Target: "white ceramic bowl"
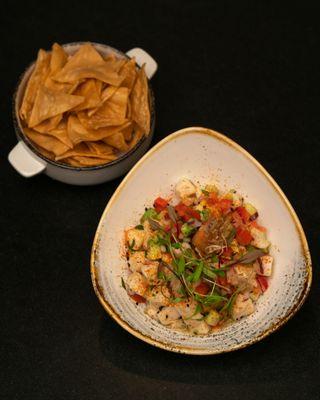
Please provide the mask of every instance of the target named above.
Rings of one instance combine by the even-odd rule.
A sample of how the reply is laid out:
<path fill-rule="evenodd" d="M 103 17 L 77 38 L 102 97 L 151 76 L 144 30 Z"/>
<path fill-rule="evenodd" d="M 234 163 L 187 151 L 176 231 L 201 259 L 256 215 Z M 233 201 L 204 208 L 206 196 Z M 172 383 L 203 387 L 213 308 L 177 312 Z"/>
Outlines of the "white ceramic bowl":
<path fill-rule="evenodd" d="M 75 167 L 51 160 L 46 157 L 37 150 L 27 136 L 23 135 L 23 130 L 19 115 L 19 111 L 26 85 L 31 74 L 34 68 L 34 61 L 22 75 L 19 81 L 13 100 L 13 118 L 15 131 L 18 139 L 18 143 L 10 152 L 8 158 L 12 166 L 24 177 L 31 177 L 40 173 L 44 173 L 52 178 L 68 184 L 79 185 L 92 185 L 97 184 L 111 180 L 126 173 L 141 157 L 147 150 L 151 142 L 153 134 L 155 121 L 154 96 L 149 82 L 149 93 L 151 116 L 150 133 L 147 137 L 143 137 L 130 151 L 125 153 L 115 160 L 107 164 L 90 167 Z M 114 54 L 119 58 L 130 58 L 135 57 L 138 66 L 145 64 L 145 70 L 149 81 L 157 70 L 157 64 L 153 58 L 143 50 L 139 48 L 134 48 L 124 54 L 118 50 L 103 44 L 91 43 L 102 55 Z M 64 50 L 69 54 L 74 54 L 84 42 L 77 42 L 63 45 Z"/>
<path fill-rule="evenodd" d="M 205 128 L 187 128 L 172 134 L 153 147 L 134 167 L 124 179 L 110 200 L 101 218 L 96 234 L 92 251 L 91 266 L 92 281 L 96 293 L 105 310 L 124 328 L 137 337 L 149 343 L 164 349 L 183 353 L 204 355 L 231 351 L 247 346 L 260 340 L 277 329 L 296 313 L 305 300 L 310 288 L 312 276 L 311 261 L 307 243 L 302 227 L 291 205 L 277 184 L 264 168 L 248 153 L 233 141 L 220 134 Z M 258 209 L 261 222 L 268 230 L 268 237 L 272 243 L 271 252 L 275 259 L 274 271 L 268 289 L 258 301 L 256 311 L 251 315 L 209 336 L 193 336 L 173 331 L 160 324 L 143 313 L 143 305 L 135 305 L 121 286 L 121 277 L 127 273 L 126 261 L 123 256 L 123 233 L 127 227 L 136 224 L 145 206 L 150 206 L 155 197 L 171 193 L 177 181 L 183 176 L 203 184 L 214 181 L 223 189 L 235 188 L 251 201 Z"/>

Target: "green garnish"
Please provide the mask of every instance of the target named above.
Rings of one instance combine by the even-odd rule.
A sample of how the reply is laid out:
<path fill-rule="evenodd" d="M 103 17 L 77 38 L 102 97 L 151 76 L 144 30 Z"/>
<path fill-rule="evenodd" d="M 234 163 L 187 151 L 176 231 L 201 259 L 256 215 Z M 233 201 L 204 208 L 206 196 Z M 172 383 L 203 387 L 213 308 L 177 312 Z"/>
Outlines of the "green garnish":
<path fill-rule="evenodd" d="M 134 249 L 135 243 L 135 239 L 133 239 L 131 243 L 129 243 L 128 247 L 130 251 L 134 252 L 136 250 Z"/>
<path fill-rule="evenodd" d="M 126 290 L 125 282 L 124 281 L 123 277 L 121 277 L 121 283 L 122 287 Z"/>
<path fill-rule="evenodd" d="M 220 311 L 221 312 L 227 311 L 227 314 L 230 315 L 236 297 L 240 291 L 238 288 L 232 295 L 229 299 L 228 301 L 223 307 Z"/>
<path fill-rule="evenodd" d="M 192 282 L 195 282 L 199 280 L 202 272 L 203 271 L 203 267 L 204 265 L 202 261 L 201 261 L 197 263 L 195 270 L 193 274 Z"/>
<path fill-rule="evenodd" d="M 181 243 L 174 243 L 170 245 L 172 246 L 171 247 L 175 249 L 180 249 L 182 247 Z"/>
<path fill-rule="evenodd" d="M 138 224 L 140 225 L 135 226 L 135 229 L 140 230 L 144 230 L 144 228 L 142 224 Z"/>
<path fill-rule="evenodd" d="M 184 257 L 180 257 L 177 262 L 178 273 L 180 274 L 180 275 L 184 273 L 185 269 L 185 261 Z"/>
<path fill-rule="evenodd" d="M 219 294 L 214 293 L 203 297 L 197 294 L 195 294 L 195 298 L 196 300 L 204 305 L 209 305 L 223 301 L 227 301 L 228 300 L 226 297 L 218 295 Z"/>
<path fill-rule="evenodd" d="M 236 229 L 234 228 L 232 228 L 231 232 L 230 232 L 228 237 L 227 240 L 228 245 L 232 242 L 236 235 Z"/>
<path fill-rule="evenodd" d="M 211 258 L 212 263 L 218 263 L 219 261 L 219 259 L 217 255 L 215 254 L 213 254 Z"/>
<path fill-rule="evenodd" d="M 193 314 L 190 316 L 184 319 L 187 320 L 188 320 L 192 318 L 196 315 L 202 311 L 201 305 L 199 304 L 197 304 L 196 308 Z"/>
<path fill-rule="evenodd" d="M 174 303 L 176 303 L 187 300 L 185 298 L 177 297 L 170 300 Z"/>
<path fill-rule="evenodd" d="M 157 213 L 154 208 L 150 208 L 146 210 L 140 220 L 142 224 L 148 219 L 152 219 L 159 220 L 159 217 Z"/>
<path fill-rule="evenodd" d="M 189 225 L 190 224 L 184 223 L 181 228 L 181 231 L 184 236 L 187 237 L 194 231 L 194 228 Z"/>
<path fill-rule="evenodd" d="M 208 220 L 210 216 L 210 211 L 208 209 L 204 209 L 200 211 L 200 213 L 201 221 L 204 222 Z"/>
<path fill-rule="evenodd" d="M 210 192 L 204 189 L 201 190 L 202 192 L 205 196 L 209 196 Z"/>

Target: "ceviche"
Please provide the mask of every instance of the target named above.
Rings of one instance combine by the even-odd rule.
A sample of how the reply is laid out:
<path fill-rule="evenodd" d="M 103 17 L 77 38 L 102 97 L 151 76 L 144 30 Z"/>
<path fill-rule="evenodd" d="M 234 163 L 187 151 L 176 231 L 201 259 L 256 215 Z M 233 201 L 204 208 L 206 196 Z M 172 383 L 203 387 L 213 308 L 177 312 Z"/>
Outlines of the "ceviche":
<path fill-rule="evenodd" d="M 156 197 L 153 206 L 144 210 L 138 225 L 125 231 L 126 253 L 130 275 L 121 284 L 135 303 L 145 303 L 145 313 L 167 327 L 197 335 L 205 335 L 233 321 L 252 314 L 257 300 L 268 289 L 268 280 L 272 272 L 273 257 L 269 255 L 270 243 L 267 238 L 265 228 L 258 223 L 258 211 L 252 204 L 248 203 L 234 190 L 222 194 L 215 185 L 207 185 L 203 188 L 187 179 L 183 179 L 177 183 L 174 194 L 169 198 Z"/>

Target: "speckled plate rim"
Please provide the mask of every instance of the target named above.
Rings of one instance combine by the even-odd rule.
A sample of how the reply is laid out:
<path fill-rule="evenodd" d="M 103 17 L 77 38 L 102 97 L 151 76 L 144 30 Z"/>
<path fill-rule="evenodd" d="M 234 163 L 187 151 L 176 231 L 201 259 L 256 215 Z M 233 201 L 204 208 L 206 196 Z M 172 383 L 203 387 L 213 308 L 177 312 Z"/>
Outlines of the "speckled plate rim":
<path fill-rule="evenodd" d="M 91 274 L 91 278 L 94 290 L 100 302 L 107 313 L 122 327 L 127 331 L 136 337 L 156 347 L 173 352 L 191 355 L 212 355 L 230 352 L 247 347 L 265 338 L 285 324 L 288 320 L 294 316 L 304 303 L 309 293 L 312 281 L 312 263 L 309 249 L 306 237 L 300 221 L 292 206 L 282 190 L 276 182 L 263 166 L 248 152 L 234 141 L 222 134 L 207 128 L 199 127 L 189 127 L 177 131 L 169 135 L 149 150 L 135 165 L 124 178 L 110 199 L 100 219 L 95 235 L 92 248 L 90 266 Z M 136 170 L 143 164 L 146 159 L 155 154 L 158 150 L 169 142 L 179 137 L 191 133 L 201 134 L 210 136 L 230 146 L 243 155 L 253 163 L 267 179 L 277 193 L 289 212 L 292 218 L 299 236 L 307 272 L 302 293 L 295 303 L 287 313 L 287 314 L 258 336 L 243 344 L 237 344 L 227 350 L 211 349 L 195 349 L 191 347 L 174 345 L 156 340 L 131 327 L 127 322 L 120 317 L 109 302 L 105 299 L 102 289 L 99 285 L 98 276 L 95 265 L 99 243 L 99 238 L 104 218 L 111 207 L 117 199 L 123 188 L 134 175 Z"/>

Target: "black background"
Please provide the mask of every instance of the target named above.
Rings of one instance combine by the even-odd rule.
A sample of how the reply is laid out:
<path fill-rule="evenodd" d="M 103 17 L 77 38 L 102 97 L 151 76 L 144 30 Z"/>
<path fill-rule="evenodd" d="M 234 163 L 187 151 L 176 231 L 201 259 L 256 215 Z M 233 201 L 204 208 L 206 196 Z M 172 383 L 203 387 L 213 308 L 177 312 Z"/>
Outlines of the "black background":
<path fill-rule="evenodd" d="M 1 118 L 0 152 L 1 198 L 1 279 L 1 334 L 0 399 L 180 399 L 315 399 L 320 397 L 320 366 L 318 265 L 319 251 L 319 95 L 319 9 L 307 2 L 293 3 L 202 1 L 91 1 L 82 4 L 78 1 L 25 3 L 1 2 L 0 38 Z M 136 46 L 144 48 L 158 61 L 159 69 L 152 82 L 156 98 L 157 120 L 153 144 L 177 129 L 194 125 L 204 126 L 223 132 L 250 151 L 268 170 L 282 187 L 295 208 L 305 229 L 314 263 L 314 280 L 310 296 L 301 311 L 282 329 L 256 345 L 234 353 L 211 357 L 195 357 L 172 354 L 152 347 L 132 337 L 105 314 L 92 290 L 89 271 L 90 249 L 99 217 L 120 179 L 95 187 L 72 187 L 54 181 L 42 175 L 28 180 L 20 177 L 9 165 L 5 157 L 16 142 L 11 120 L 11 96 L 19 75 L 41 47 L 48 49 L 54 41 L 64 43 L 87 40 L 109 44 L 124 51 Z"/>

